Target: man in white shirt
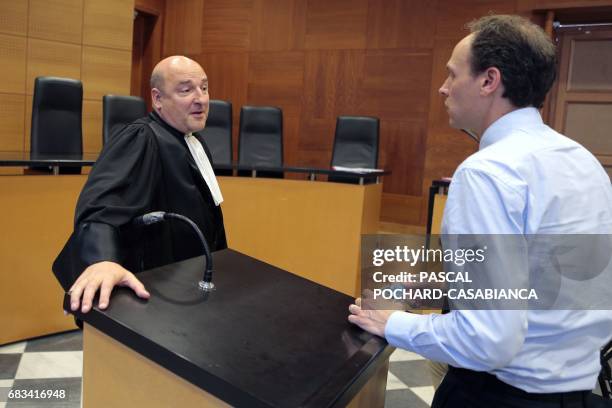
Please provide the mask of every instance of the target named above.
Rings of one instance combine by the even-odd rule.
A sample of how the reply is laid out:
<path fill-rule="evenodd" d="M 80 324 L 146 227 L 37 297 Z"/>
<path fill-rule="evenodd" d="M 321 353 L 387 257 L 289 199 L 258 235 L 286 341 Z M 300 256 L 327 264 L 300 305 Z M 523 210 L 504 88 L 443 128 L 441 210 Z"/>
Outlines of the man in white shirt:
<path fill-rule="evenodd" d="M 599 234 L 607 238 L 612 231 L 612 190 L 609 178 L 595 157 L 577 143 L 556 132 L 544 124 L 537 109 L 541 107 L 555 77 L 555 47 L 541 28 L 518 16 L 486 16 L 470 24 L 471 33 L 457 44 L 447 65 L 449 75 L 439 91 L 445 98 L 451 127 L 468 130 L 480 137 L 480 150 L 464 161 L 454 173 L 443 218 L 442 234 L 510 234 L 515 237 L 536 234 Z M 450 370 L 435 395 L 432 407 L 595 407 L 589 390 L 594 388 L 599 368 L 599 351 L 612 337 L 612 312 L 608 310 L 454 310 L 444 315 L 417 315 L 404 312 L 362 309 L 358 298 L 350 308 L 349 321 L 370 332 L 386 338 L 392 345 L 414 351 L 432 360 L 449 364 Z"/>

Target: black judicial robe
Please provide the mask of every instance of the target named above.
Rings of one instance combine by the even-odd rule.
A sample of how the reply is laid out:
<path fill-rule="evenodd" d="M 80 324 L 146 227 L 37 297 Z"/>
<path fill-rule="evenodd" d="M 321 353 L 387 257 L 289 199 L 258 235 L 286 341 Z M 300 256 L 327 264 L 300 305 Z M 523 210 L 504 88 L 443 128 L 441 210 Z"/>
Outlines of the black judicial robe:
<path fill-rule="evenodd" d="M 53 265 L 53 271 L 66 291 L 87 266 L 100 261 L 115 261 L 134 273 L 203 254 L 202 246 L 196 234 L 188 224 L 172 219 L 148 226 L 135 226 L 130 222 L 137 216 L 154 211 L 172 212 L 186 216 L 195 222 L 203 233 L 212 251 L 224 249 L 227 245 L 221 208 L 215 205 L 211 194 L 184 140 L 184 135 L 164 122 L 154 111 L 147 117 L 140 119 L 125 127 L 106 144 L 91 172 L 78 200 L 76 211 L 74 232 Z M 194 133 L 202 144 L 211 163 L 212 158 L 200 134 Z M 151 122 L 159 124 L 157 136 L 151 128 Z"/>

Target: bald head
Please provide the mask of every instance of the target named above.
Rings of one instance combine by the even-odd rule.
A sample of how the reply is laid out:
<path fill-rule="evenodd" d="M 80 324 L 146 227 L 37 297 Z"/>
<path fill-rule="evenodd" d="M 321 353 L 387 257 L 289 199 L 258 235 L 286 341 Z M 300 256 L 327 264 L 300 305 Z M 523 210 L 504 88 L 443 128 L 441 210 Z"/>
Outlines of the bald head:
<path fill-rule="evenodd" d="M 151 96 L 154 109 L 164 121 L 183 133 L 198 131 L 204 128 L 208 112 L 209 101 L 208 88 L 208 79 L 202 67 L 195 61 L 183 56 L 171 56 L 160 61 L 153 70 L 151 77 Z"/>
<path fill-rule="evenodd" d="M 160 61 L 154 68 L 151 75 L 150 83 L 151 89 L 156 88 L 163 92 L 167 76 L 179 72 L 197 69 L 202 70 L 201 66 L 195 61 L 184 56 L 177 56 L 168 57 Z"/>

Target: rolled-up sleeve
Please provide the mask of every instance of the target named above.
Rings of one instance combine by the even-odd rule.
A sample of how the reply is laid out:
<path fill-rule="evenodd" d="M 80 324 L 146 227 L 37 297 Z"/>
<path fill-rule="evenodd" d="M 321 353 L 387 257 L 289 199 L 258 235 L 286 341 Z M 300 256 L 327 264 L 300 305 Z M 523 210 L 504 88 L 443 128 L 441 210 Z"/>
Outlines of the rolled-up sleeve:
<path fill-rule="evenodd" d="M 480 371 L 489 371 L 503 366 L 511 360 L 521 348 L 527 329 L 527 320 L 526 311 L 512 310 L 501 311 L 479 310 L 463 310 L 441 315 L 436 314 L 420 315 L 403 312 L 393 313 L 385 326 L 385 337 L 391 345 L 412 351 L 432 360 L 446 363 L 455 366 Z"/>

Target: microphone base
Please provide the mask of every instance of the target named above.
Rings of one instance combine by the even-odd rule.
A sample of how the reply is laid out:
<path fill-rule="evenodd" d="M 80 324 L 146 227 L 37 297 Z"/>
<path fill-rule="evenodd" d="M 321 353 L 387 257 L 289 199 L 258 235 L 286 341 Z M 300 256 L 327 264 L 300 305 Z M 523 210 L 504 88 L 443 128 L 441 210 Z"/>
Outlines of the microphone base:
<path fill-rule="evenodd" d="M 215 285 L 211 282 L 206 282 L 202 280 L 198 282 L 198 287 L 201 291 L 208 292 L 215 290 Z"/>

